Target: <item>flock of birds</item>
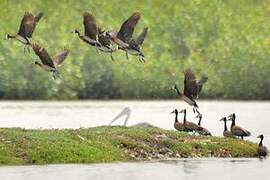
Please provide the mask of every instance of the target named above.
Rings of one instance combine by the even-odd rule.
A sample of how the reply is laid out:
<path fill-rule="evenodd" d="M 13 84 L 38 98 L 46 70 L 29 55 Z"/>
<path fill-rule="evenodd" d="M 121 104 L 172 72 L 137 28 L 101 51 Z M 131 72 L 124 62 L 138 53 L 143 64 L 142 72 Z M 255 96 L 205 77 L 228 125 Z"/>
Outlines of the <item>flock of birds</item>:
<path fill-rule="evenodd" d="M 111 59 L 114 60 L 113 53 L 118 50 L 122 50 L 126 53 L 126 57 L 128 60 L 128 54 L 137 56 L 140 62 L 145 62 L 144 57 L 145 57 L 142 51 L 142 46 L 148 31 L 148 27 L 145 27 L 139 35 L 134 39 L 133 34 L 134 30 L 141 16 L 139 12 L 133 13 L 121 26 L 120 31 L 106 31 L 97 26 L 96 20 L 93 14 L 86 12 L 83 15 L 84 34 L 82 34 L 76 29 L 74 31 L 82 41 L 95 48 L 97 52 L 110 53 Z M 28 47 L 32 47 L 35 54 L 39 57 L 40 61 L 35 61 L 34 63 L 43 69 L 52 73 L 54 79 L 60 76 L 58 69 L 69 54 L 69 50 L 65 49 L 58 55 L 54 57 L 50 56 L 46 49 L 37 44 L 32 42 L 32 35 L 38 23 L 43 16 L 42 12 L 38 13 L 35 17 L 32 13 L 26 12 L 22 18 L 19 30 L 16 35 L 7 35 L 7 39 L 15 39 L 24 44 L 24 54 L 26 49 L 30 52 Z M 175 120 L 174 125 L 175 129 L 179 131 L 192 132 L 207 136 L 211 136 L 210 131 L 201 126 L 202 115 L 198 110 L 198 106 L 195 100 L 199 97 L 199 95 L 202 90 L 203 84 L 207 82 L 208 78 L 204 74 L 198 81 L 191 69 L 187 69 L 184 73 L 184 90 L 182 93 L 175 84 L 174 88 L 177 94 L 186 102 L 193 107 L 193 112 L 197 114 L 196 118 L 200 119 L 199 120 L 198 124 L 186 120 L 186 109 L 181 110 L 180 112 L 176 109 L 171 113 L 175 113 Z M 228 118 L 224 117 L 219 121 L 224 121 L 224 129 L 223 136 L 229 138 L 235 138 L 239 137 L 243 138 L 251 135 L 251 133 L 243 128 L 235 124 L 236 114 L 232 114 Z M 260 142 L 258 148 L 258 156 L 266 156 L 268 152 L 267 148 L 262 143 L 264 136 L 260 134 Z M 184 114 L 183 123 L 179 122 L 178 117 L 179 112 Z M 229 131 L 227 127 L 227 121 L 232 121 L 230 129 Z"/>
<path fill-rule="evenodd" d="M 139 12 L 133 13 L 122 25 L 119 31 L 106 31 L 101 28 L 97 26 L 96 20 L 94 15 L 86 11 L 83 15 L 84 34 L 82 35 L 76 28 L 74 33 L 76 33 L 81 40 L 91 46 L 95 47 L 98 52 L 111 53 L 111 59 L 114 60 L 112 53 L 118 50 L 125 51 L 127 60 L 128 58 L 128 54 L 132 55 L 137 56 L 140 62 L 145 62 L 143 52 L 141 51 L 143 43 L 148 31 L 148 27 L 145 27 L 139 35 L 135 38 L 133 34 L 135 27 L 140 19 L 141 16 Z M 64 49 L 60 54 L 54 57 L 50 56 L 46 49 L 34 42 L 32 42 L 32 35 L 37 25 L 43 16 L 44 14 L 41 12 L 34 16 L 31 12 L 26 12 L 23 17 L 21 21 L 20 27 L 16 35 L 7 34 L 7 39 L 15 39 L 24 44 L 24 53 L 26 49 L 30 52 L 29 48 L 27 48 L 31 46 L 34 52 L 39 58 L 42 62 L 36 61 L 33 63 L 37 65 L 43 69 L 47 71 L 52 72 L 53 78 L 59 77 L 59 73 L 58 69 L 67 57 L 69 53 L 69 49 Z"/>

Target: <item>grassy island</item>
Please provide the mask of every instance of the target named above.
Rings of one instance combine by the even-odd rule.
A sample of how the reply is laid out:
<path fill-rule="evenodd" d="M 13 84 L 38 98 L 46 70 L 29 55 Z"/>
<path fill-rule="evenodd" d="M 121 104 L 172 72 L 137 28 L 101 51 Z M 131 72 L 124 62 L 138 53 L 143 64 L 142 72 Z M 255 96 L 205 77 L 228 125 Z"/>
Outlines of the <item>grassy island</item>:
<path fill-rule="evenodd" d="M 235 139 L 231 139 L 220 137 L 208 137 L 191 135 L 184 133 L 152 127 L 147 128 L 114 126 L 104 126 L 92 128 L 71 130 L 69 129 L 63 130 L 28 130 L 17 128 L 0 128 L 0 164 L 5 165 L 47 164 L 56 163 L 92 163 L 103 162 L 124 161 L 179 158 L 198 157 L 256 157 L 257 144 L 251 142 Z"/>

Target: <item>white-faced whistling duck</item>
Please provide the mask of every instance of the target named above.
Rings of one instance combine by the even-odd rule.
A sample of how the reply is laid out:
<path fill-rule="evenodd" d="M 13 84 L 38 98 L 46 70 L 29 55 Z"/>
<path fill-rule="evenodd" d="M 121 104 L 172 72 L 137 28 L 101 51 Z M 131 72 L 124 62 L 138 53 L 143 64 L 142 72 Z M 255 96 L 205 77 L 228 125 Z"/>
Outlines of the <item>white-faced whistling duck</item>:
<path fill-rule="evenodd" d="M 232 122 L 230 130 L 231 130 L 232 134 L 236 136 L 241 137 L 242 140 L 243 138 L 251 135 L 252 134 L 248 131 L 238 126 L 237 127 L 235 123 L 235 119 L 236 117 L 234 112 L 233 114 L 232 114 L 227 118 L 229 118 L 228 121 L 231 120 Z"/>
<path fill-rule="evenodd" d="M 174 114 L 173 113 L 175 114 L 175 117 L 174 128 L 179 131 L 185 131 L 184 124 L 179 122 L 178 119 L 178 113 L 179 113 L 177 109 L 176 109 L 170 113 Z"/>
<path fill-rule="evenodd" d="M 260 135 L 256 138 L 260 138 L 260 140 L 257 151 L 259 157 L 266 157 L 267 156 L 269 152 L 267 148 L 268 147 L 263 146 L 263 142 L 262 144 L 264 137 L 262 134 Z"/>
<path fill-rule="evenodd" d="M 183 123 L 184 125 L 185 131 L 190 132 L 197 132 L 199 128 L 200 127 L 196 124 L 192 122 L 186 120 L 186 109 L 184 109 L 180 111 L 180 113 L 184 113 Z"/>
<path fill-rule="evenodd" d="M 209 130 L 201 126 L 202 114 L 198 113 L 199 114 L 195 117 L 198 118 L 199 118 L 198 126 L 199 126 L 198 130 L 196 131 L 201 135 L 208 136 L 212 136 Z"/>
<path fill-rule="evenodd" d="M 200 80 L 197 81 L 193 72 L 189 69 L 187 69 L 184 74 L 184 91 L 182 94 L 179 90 L 175 84 L 174 88 L 179 96 L 186 102 L 190 105 L 193 106 L 194 106 L 195 109 L 199 107 L 198 106 L 195 100 L 196 98 L 197 100 L 198 96 L 202 89 L 203 84 L 207 81 L 208 78 L 206 76 L 202 76 Z"/>
<path fill-rule="evenodd" d="M 55 80 L 57 76 L 59 76 L 58 68 L 63 62 L 65 60 L 69 53 L 69 50 L 65 49 L 64 50 L 64 51 L 60 53 L 60 54 L 53 58 L 49 55 L 45 48 L 43 48 L 39 45 L 35 43 L 31 43 L 32 47 L 36 55 L 40 58 L 41 62 L 36 61 L 33 63 L 39 66 L 43 69 L 47 71 L 49 71 L 53 73 L 53 77 Z"/>
<path fill-rule="evenodd" d="M 228 118 L 224 117 L 219 121 L 224 121 L 224 127 L 223 136 L 229 138 L 235 138 L 237 137 L 233 135 L 232 132 L 227 129 L 227 119 Z"/>
<path fill-rule="evenodd" d="M 111 59 L 114 60 L 112 53 L 117 50 L 114 48 L 110 37 L 109 34 L 104 31 L 101 30 L 101 28 L 97 27 L 96 20 L 93 14 L 89 13 L 90 12 L 86 12 L 83 14 L 84 34 L 85 35 L 81 35 L 79 31 L 75 29 L 75 33 L 77 33 L 80 39 L 89 44 L 92 46 L 94 46 L 99 50 L 106 53 L 111 53 Z"/>
<path fill-rule="evenodd" d="M 139 61 L 141 62 L 145 62 L 144 58 L 144 54 L 141 52 L 141 48 L 148 31 L 148 27 L 145 27 L 141 33 L 137 38 L 133 38 L 132 36 L 133 36 L 134 29 L 138 22 L 141 16 L 139 12 L 135 12 L 123 23 L 118 33 L 112 32 L 108 33 L 112 40 L 118 45 L 119 49 L 120 49 L 126 52 L 126 56 L 128 60 L 128 54 L 134 55 L 139 57 Z"/>
<path fill-rule="evenodd" d="M 19 30 L 16 35 L 13 35 L 7 34 L 7 39 L 11 39 L 15 38 L 16 39 L 22 43 L 27 46 L 30 45 L 30 41 L 33 33 L 37 24 L 42 17 L 43 15 L 42 11 L 35 16 L 31 13 L 30 12 L 26 12 L 23 17 L 21 21 L 21 22 Z M 25 49 L 24 47 L 24 51 L 25 53 Z"/>

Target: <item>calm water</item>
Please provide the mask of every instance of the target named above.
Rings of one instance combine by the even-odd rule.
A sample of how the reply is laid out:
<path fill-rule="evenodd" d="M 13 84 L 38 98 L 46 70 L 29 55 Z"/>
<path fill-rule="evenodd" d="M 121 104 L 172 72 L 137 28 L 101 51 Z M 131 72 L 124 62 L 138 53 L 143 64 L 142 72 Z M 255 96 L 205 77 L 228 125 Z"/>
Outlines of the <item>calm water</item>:
<path fill-rule="evenodd" d="M 90 165 L 59 165 L 37 166 L 2 167 L 0 167 L 0 180 L 53 180 L 57 179 L 70 180 L 132 180 L 152 179 L 159 180 L 210 180 L 214 179 L 223 180 L 237 180 L 241 179 L 246 180 L 269 180 L 270 178 L 269 174 L 270 164 L 270 160 L 261 161 L 258 159 L 199 159 L 201 160 L 193 159 L 189 159 L 185 160 L 175 161 L 151 162 L 131 163 L 92 164 Z"/>
<path fill-rule="evenodd" d="M 178 179 L 197 180 L 212 179 L 217 176 L 221 180 L 231 180 L 239 178 L 244 178 L 248 180 L 258 179 L 263 180 L 269 180 L 270 160 L 248 159 L 186 159 L 188 160 L 155 162 L 129 163 L 96 164 L 86 165 L 61 165 L 39 166 L 0 167 L 0 180 L 27 179 L 27 180 L 42 179 L 63 179 L 67 180 L 72 179 L 80 180 L 89 179 L 128 179 L 132 180 L 145 178 L 150 179 Z M 176 101 L 99 101 L 67 102 L 2 102 L 0 104 L 0 127 L 21 127 L 30 129 L 67 128 L 92 127 L 102 125 L 106 125 L 125 108 L 129 109 L 130 117 L 127 125 L 130 125 L 142 122 L 147 122 L 162 128 L 169 129 L 173 129 L 174 115 L 169 113 L 175 109 L 187 108 L 187 120 L 196 121 L 192 109 L 182 102 Z M 237 123 L 242 126 L 251 131 L 253 135 L 249 140 L 258 141 L 255 137 L 262 132 L 265 136 L 265 144 L 269 146 L 270 132 L 270 120 L 267 119 L 270 112 L 270 102 L 218 101 L 199 101 L 200 111 L 203 115 L 202 125 L 206 127 L 216 136 L 221 136 L 223 129 L 223 123 L 217 120 L 234 112 L 237 116 Z M 121 117 L 113 124 L 123 124 L 125 117 Z M 181 115 L 178 119 L 182 119 Z"/>

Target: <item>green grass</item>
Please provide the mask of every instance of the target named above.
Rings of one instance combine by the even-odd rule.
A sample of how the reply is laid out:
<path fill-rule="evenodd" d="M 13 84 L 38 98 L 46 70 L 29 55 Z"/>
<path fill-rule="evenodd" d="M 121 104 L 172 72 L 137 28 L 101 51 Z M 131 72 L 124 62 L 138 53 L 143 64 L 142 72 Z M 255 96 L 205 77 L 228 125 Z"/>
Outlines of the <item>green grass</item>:
<path fill-rule="evenodd" d="M 183 133 L 155 128 L 141 128 L 112 126 L 104 126 L 86 129 L 66 130 L 29 130 L 14 128 L 0 128 L 0 164 L 5 165 L 40 164 L 63 163 L 92 163 L 103 162 L 124 161 L 137 160 L 160 159 L 186 157 L 256 157 L 256 151 L 257 145 L 252 142 L 218 137 L 211 137 L 193 136 Z"/>

